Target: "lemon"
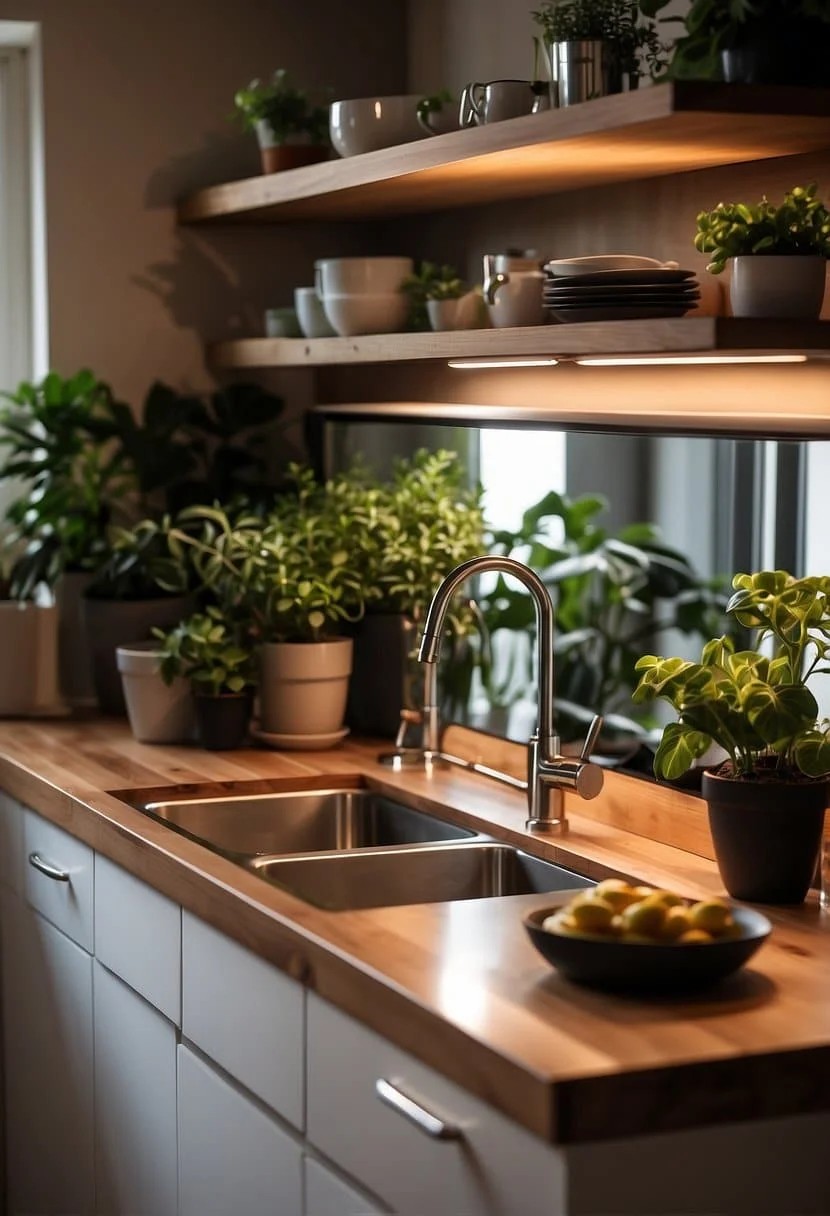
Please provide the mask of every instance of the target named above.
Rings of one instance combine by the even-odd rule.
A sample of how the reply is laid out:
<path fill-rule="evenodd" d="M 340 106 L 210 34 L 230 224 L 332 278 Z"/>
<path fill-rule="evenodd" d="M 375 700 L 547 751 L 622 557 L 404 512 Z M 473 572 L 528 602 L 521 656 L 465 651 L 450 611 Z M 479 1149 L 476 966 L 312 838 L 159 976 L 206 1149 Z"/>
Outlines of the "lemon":
<path fill-rule="evenodd" d="M 609 903 L 617 910 L 621 910 L 630 904 L 636 901 L 637 897 L 633 888 L 628 883 L 618 879 L 607 879 L 599 883 L 595 889 L 595 894 Z"/>
<path fill-rule="evenodd" d="M 632 888 L 637 900 L 641 900 L 655 893 L 655 888 L 647 885 L 639 885 Z"/>
<path fill-rule="evenodd" d="M 606 900 L 598 897 L 590 900 L 586 900 L 570 906 L 569 913 L 580 931 L 591 933 L 604 933 L 610 931 L 615 913 L 615 908 Z"/>
<path fill-rule="evenodd" d="M 678 940 L 680 944 L 701 944 L 710 943 L 714 940 L 711 934 L 701 929 L 693 928 L 682 934 Z"/>
<path fill-rule="evenodd" d="M 685 902 L 680 896 L 667 890 L 655 889 L 645 899 L 650 903 L 660 903 L 666 908 L 683 905 Z"/>
<path fill-rule="evenodd" d="M 714 936 L 719 935 L 733 923 L 733 919 L 729 906 L 719 898 L 697 902 L 690 910 L 691 928 L 703 930 Z"/>
<path fill-rule="evenodd" d="M 628 906 L 621 914 L 625 934 L 634 934 L 639 936 L 654 937 L 660 934 L 667 911 L 665 905 L 658 901 L 651 902 L 646 898 Z"/>
<path fill-rule="evenodd" d="M 674 906 L 667 909 L 661 931 L 661 937 L 669 941 L 676 941 L 692 928 L 688 907 Z"/>

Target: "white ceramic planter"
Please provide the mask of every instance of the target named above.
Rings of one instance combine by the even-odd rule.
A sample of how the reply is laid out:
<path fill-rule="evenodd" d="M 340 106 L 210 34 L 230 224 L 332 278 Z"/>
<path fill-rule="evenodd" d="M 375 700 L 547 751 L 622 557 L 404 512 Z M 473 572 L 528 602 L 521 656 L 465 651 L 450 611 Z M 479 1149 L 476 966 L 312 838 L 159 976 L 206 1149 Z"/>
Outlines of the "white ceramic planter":
<path fill-rule="evenodd" d="M 58 613 L 56 607 L 9 600 L 0 602 L 0 716 L 47 715 L 62 711 L 57 686 L 58 640 Z"/>
<path fill-rule="evenodd" d="M 302 643 L 270 643 L 262 646 L 261 656 L 260 707 L 260 727 L 264 733 L 292 736 L 333 734 L 342 728 L 352 664 L 353 644 L 351 639 L 338 639 L 334 641 Z"/>
<path fill-rule="evenodd" d="M 174 743 L 192 740 L 194 734 L 195 723 L 193 702 L 189 681 L 179 677 L 167 686 L 160 674 L 160 653 L 155 642 L 141 642 L 116 648 L 117 664 L 121 677 L 131 731 L 137 740 L 148 743 Z"/>
<path fill-rule="evenodd" d="M 732 260 L 730 292 L 731 311 L 735 317 L 815 319 L 820 315 L 825 292 L 826 278 L 826 259 L 816 256 L 780 255 L 739 256 Z"/>

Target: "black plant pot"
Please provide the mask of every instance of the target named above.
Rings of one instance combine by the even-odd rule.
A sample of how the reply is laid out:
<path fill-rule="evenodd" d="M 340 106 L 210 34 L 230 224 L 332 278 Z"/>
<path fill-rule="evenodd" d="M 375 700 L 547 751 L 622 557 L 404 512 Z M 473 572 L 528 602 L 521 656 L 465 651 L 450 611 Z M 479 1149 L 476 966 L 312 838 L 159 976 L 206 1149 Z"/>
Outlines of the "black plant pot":
<path fill-rule="evenodd" d="M 208 750 L 233 750 L 240 747 L 246 739 L 252 708 L 252 697 L 249 691 L 238 694 L 226 694 L 215 696 L 200 694 L 194 696 L 197 744 Z"/>
<path fill-rule="evenodd" d="M 820 21 L 801 21 L 774 30 L 758 27 L 738 45 L 722 52 L 723 78 L 729 83 L 817 87 L 830 85 L 830 26 Z"/>
<path fill-rule="evenodd" d="M 719 870 L 726 889 L 735 899 L 772 904 L 797 904 L 804 900 L 816 870 L 821 845 L 828 789 L 827 781 L 779 782 L 771 780 L 738 780 L 706 772 L 703 777 L 702 792 L 708 804 L 710 826 Z"/>
<path fill-rule="evenodd" d="M 417 708 L 421 703 L 414 683 L 419 674 L 414 652 L 417 648 L 420 631 L 411 619 L 402 614 L 378 613 L 366 615 L 355 628 L 353 667 L 350 680 L 345 720 L 356 733 L 394 739 L 400 724 L 402 708 Z"/>

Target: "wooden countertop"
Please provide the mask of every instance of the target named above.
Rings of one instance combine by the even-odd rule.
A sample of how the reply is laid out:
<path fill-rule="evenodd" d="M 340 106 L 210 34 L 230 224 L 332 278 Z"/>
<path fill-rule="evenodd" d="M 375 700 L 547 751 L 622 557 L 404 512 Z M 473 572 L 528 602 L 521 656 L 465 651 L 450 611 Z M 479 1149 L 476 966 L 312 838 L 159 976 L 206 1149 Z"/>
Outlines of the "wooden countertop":
<path fill-rule="evenodd" d="M 830 916 L 820 913 L 815 899 L 798 910 L 764 909 L 775 924 L 772 936 L 746 969 L 700 998 L 641 1000 L 606 995 L 572 985 L 547 965 L 527 940 L 520 917 L 552 899 L 539 895 L 344 912 L 326 912 L 304 903 L 132 809 L 111 792 L 203 782 L 287 781 L 302 786 L 334 776 L 358 777 L 454 820 L 570 865 L 596 879 L 616 872 L 696 896 L 721 890 L 699 800 L 618 774 L 608 773 L 604 793 L 591 805 L 568 797 L 569 835 L 547 841 L 524 833 L 524 796 L 488 780 L 459 771 L 394 773 L 376 762 L 383 744 L 354 741 L 330 751 L 282 753 L 254 749 L 223 753 L 136 743 L 123 722 L 97 719 L 86 722 L 0 722 L 0 787 L 203 918 L 295 976 L 332 1002 L 552 1143 L 574 1143 L 830 1108 Z M 684 852 L 664 842 L 681 839 Z"/>

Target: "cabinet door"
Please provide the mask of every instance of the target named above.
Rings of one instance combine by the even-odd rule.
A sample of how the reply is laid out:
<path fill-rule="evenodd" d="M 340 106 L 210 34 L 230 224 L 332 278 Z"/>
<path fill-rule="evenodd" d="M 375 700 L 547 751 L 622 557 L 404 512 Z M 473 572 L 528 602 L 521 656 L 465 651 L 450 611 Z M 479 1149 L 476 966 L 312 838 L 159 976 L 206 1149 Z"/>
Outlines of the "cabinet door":
<path fill-rule="evenodd" d="M 178 1049 L 180 1214 L 188 1216 L 302 1216 L 302 1147 L 250 1096 L 242 1091 L 182 1044 Z"/>
<path fill-rule="evenodd" d="M 3 1023 L 5 1082 L 8 1216 L 90 1216 L 93 1211 L 93 1045 L 92 958 L 14 895 L 2 893 Z"/>
<path fill-rule="evenodd" d="M 166 1018 L 96 961 L 94 968 L 95 1155 L 96 1207 L 99 1216 L 177 1216 L 176 1029 Z"/>
<path fill-rule="evenodd" d="M 304 1161 L 305 1202 L 304 1216 L 379 1216 L 382 1210 L 367 1200 L 323 1163 L 306 1154 Z"/>

